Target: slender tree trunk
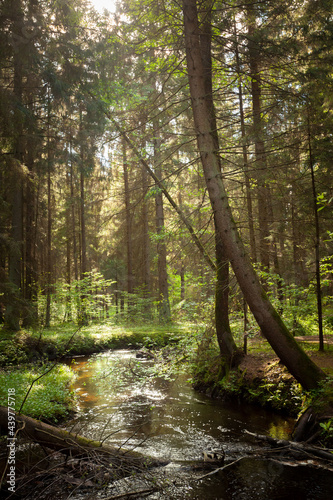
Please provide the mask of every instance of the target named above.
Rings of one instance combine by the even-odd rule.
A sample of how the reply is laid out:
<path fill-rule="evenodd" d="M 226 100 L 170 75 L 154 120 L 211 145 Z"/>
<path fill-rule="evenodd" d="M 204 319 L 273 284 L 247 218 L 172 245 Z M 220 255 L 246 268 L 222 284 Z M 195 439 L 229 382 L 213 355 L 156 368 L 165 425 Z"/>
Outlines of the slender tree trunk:
<path fill-rule="evenodd" d="M 50 133 L 50 99 L 48 95 L 48 99 L 47 136 L 47 269 L 46 300 L 45 326 L 50 328 L 51 308 L 51 294 L 52 272 L 52 257 L 51 253 L 52 237 L 52 217 L 51 194 L 51 156 Z"/>
<path fill-rule="evenodd" d="M 71 158 L 70 169 L 70 193 L 71 215 L 72 232 L 73 250 L 74 274 L 75 281 L 78 281 L 79 276 L 78 269 L 78 253 L 77 244 L 76 227 L 75 220 L 76 222 L 75 205 L 75 199 L 74 182 L 74 178 L 73 163 Z M 70 148 L 71 153 L 72 155 L 72 148 Z"/>
<path fill-rule="evenodd" d="M 80 181 L 80 246 L 81 268 L 80 279 L 81 283 L 83 281 L 87 285 L 86 281 L 88 269 L 87 264 L 87 257 L 86 234 L 86 224 L 85 201 L 85 186 L 84 163 L 84 155 L 83 148 L 81 145 L 81 158 Z M 87 325 L 88 323 L 87 309 L 86 304 L 87 292 L 86 290 L 83 294 L 81 290 L 80 305 L 80 310 L 79 325 Z"/>
<path fill-rule="evenodd" d="M 215 305 L 215 318 L 216 332 L 221 355 L 225 363 L 229 366 L 238 361 L 239 356 L 234 356 L 238 351 L 231 332 L 229 320 L 229 263 L 225 254 L 223 242 L 217 230 L 217 223 L 215 213 L 214 214 L 215 240 L 215 249 L 217 273 L 216 278 Z M 213 2 L 206 0 L 205 4 L 205 8 L 202 14 L 204 18 L 201 28 L 200 37 L 200 46 L 203 69 L 205 94 L 205 98 L 209 115 L 210 129 L 218 162 L 219 171 L 222 176 L 222 171 L 219 153 L 219 142 L 215 109 L 213 98 L 211 47 L 212 32 L 211 27 L 211 11 Z"/>
<path fill-rule="evenodd" d="M 68 198 L 66 210 L 66 279 L 67 287 L 66 302 L 65 321 L 72 321 L 71 286 L 71 280 L 72 276 L 71 269 L 71 202 L 72 204 L 71 195 L 71 165 L 70 170 L 66 172 L 67 193 Z M 71 163 L 71 158 L 69 160 Z"/>
<path fill-rule="evenodd" d="M 133 255 L 132 232 L 133 232 L 132 225 L 131 203 L 130 194 L 129 181 L 128 168 L 127 157 L 126 144 L 123 140 L 123 164 L 124 186 L 125 203 L 126 217 L 126 238 L 127 260 L 127 291 L 129 295 L 133 294 L 134 288 L 133 261 Z M 128 301 L 129 308 L 132 306 L 131 301 L 129 296 Z"/>
<path fill-rule="evenodd" d="M 302 245 L 301 222 L 298 215 L 297 206 L 297 202 L 296 183 L 294 182 L 291 189 L 291 198 L 290 202 L 291 208 L 292 241 L 293 249 L 293 269 L 294 281 L 297 286 L 305 286 L 308 281 L 307 272 L 305 268 L 303 263 L 301 247 Z"/>
<path fill-rule="evenodd" d="M 257 262 L 256 247 L 254 225 L 253 207 L 248 164 L 248 159 L 246 139 L 245 119 L 244 115 L 243 96 L 241 73 L 240 58 L 239 60 L 238 41 L 236 35 L 236 26 L 235 29 L 235 45 L 236 65 L 236 69 L 238 76 L 238 89 L 239 107 L 241 127 L 243 161 L 243 165 L 245 182 L 246 198 L 249 227 L 250 253 L 253 262 Z"/>
<path fill-rule="evenodd" d="M 203 81 L 203 68 L 199 40 L 198 14 L 195 0 L 183 0 L 184 26 L 187 66 L 193 115 L 198 144 L 206 183 L 212 207 L 216 217 L 216 226 L 224 246 L 225 255 L 230 261 L 239 284 L 246 300 L 263 333 L 276 353 L 294 377 L 302 384 L 305 389 L 311 389 L 317 387 L 318 383 L 325 378 L 325 374 L 311 360 L 297 343 L 286 327 L 278 314 L 274 309 L 260 283 L 241 240 L 233 218 L 219 169 L 219 164 L 212 135 L 208 108 L 205 97 L 206 93 Z"/>
<path fill-rule="evenodd" d="M 34 163 L 34 159 L 36 152 L 32 139 L 28 146 L 28 151 L 26 163 L 29 171 L 26 183 L 26 211 L 25 220 L 25 261 L 24 298 L 29 302 L 29 310 L 23 321 L 23 326 L 27 327 L 36 325 L 38 320 L 37 297 L 37 273 L 35 257 L 36 235 L 36 230 L 35 226 L 36 220 L 36 190 L 34 186 L 35 180 Z"/>
<path fill-rule="evenodd" d="M 315 180 L 314 167 L 314 162 L 312 150 L 311 132 L 309 120 L 308 118 L 308 137 L 309 157 L 311 176 L 311 180 L 313 199 L 314 218 L 315 226 L 315 256 L 316 278 L 316 286 L 317 308 L 318 319 L 319 337 L 319 350 L 322 351 L 324 350 L 323 321 L 322 304 L 321 278 L 320 273 L 320 232 L 318 210 L 319 208 L 317 200 L 316 184 Z"/>
<path fill-rule="evenodd" d="M 182 249 L 184 246 L 184 242 L 182 236 L 180 238 L 181 251 L 179 252 L 181 253 L 180 258 L 180 279 L 181 283 L 180 292 L 180 300 L 185 300 L 185 270 L 185 265 L 183 253 Z M 183 205 L 181 191 L 179 191 L 178 194 L 178 204 L 179 208 L 183 211 Z"/>
<path fill-rule="evenodd" d="M 150 315 L 151 311 L 150 302 L 149 300 L 151 296 L 151 259 L 150 250 L 149 227 L 148 201 L 146 197 L 148 190 L 148 177 L 146 169 L 142 168 L 142 195 L 143 199 L 142 204 L 142 224 L 143 246 L 143 278 L 144 298 L 147 299 L 147 303 L 145 306 L 145 314 Z"/>
<path fill-rule="evenodd" d="M 186 296 L 186 291 L 185 272 L 185 266 L 183 262 L 181 264 L 180 275 L 181 281 L 180 298 L 182 301 L 185 300 Z"/>
<path fill-rule="evenodd" d="M 165 234 L 163 197 L 162 193 L 156 185 L 157 191 L 155 197 L 156 221 L 157 244 L 158 264 L 158 286 L 159 294 L 158 299 L 159 303 L 158 307 L 159 313 L 160 322 L 169 322 L 171 319 L 171 314 L 169 300 L 169 289 L 167 269 L 167 250 L 165 240 Z M 160 146 L 158 126 L 156 120 L 154 122 L 154 153 L 155 171 L 158 178 L 162 179 L 162 172 L 160 164 L 160 156 L 159 152 Z"/>
<path fill-rule="evenodd" d="M 12 195 L 11 240 L 9 260 L 9 280 L 12 286 L 13 291 L 6 304 L 5 325 L 9 330 L 18 331 L 20 327 L 20 310 L 17 299 L 21 299 L 21 286 L 23 247 L 23 176 L 22 167 L 24 158 L 23 129 L 23 118 L 20 108 L 22 104 L 23 92 L 23 66 L 20 39 L 24 24 L 23 14 L 21 0 L 13 0 L 13 12 L 15 12 L 15 18 L 13 28 L 13 34 L 17 40 L 14 47 L 14 87 L 13 91 L 15 102 L 14 117 L 16 130 L 13 155 L 12 175 Z"/>
<path fill-rule="evenodd" d="M 88 270 L 87 265 L 87 256 L 86 233 L 86 224 L 85 201 L 85 178 L 83 170 L 83 166 L 82 165 L 80 175 L 80 210 L 81 232 L 81 279 L 84 279 Z"/>
<path fill-rule="evenodd" d="M 253 118 L 253 123 L 255 146 L 256 168 L 258 205 L 259 225 L 259 247 L 262 269 L 269 270 L 270 264 L 269 219 L 268 208 L 268 204 L 270 197 L 266 179 L 267 175 L 267 168 L 266 153 L 263 138 L 263 129 L 261 107 L 261 78 L 259 68 L 259 52 L 257 44 L 254 40 L 256 25 L 255 7 L 252 4 L 247 7 L 248 11 L 248 45 L 250 70 Z"/>

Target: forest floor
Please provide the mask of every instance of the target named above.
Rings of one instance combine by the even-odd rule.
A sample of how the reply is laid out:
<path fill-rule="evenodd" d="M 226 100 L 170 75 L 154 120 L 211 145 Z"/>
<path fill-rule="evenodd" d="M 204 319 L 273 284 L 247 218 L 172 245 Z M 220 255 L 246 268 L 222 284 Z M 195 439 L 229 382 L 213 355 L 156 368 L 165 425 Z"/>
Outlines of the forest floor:
<path fill-rule="evenodd" d="M 249 383 L 263 381 L 269 379 L 271 382 L 278 381 L 283 377 L 285 381 L 288 378 L 293 378 L 287 371 L 281 363 L 279 359 L 271 349 L 263 349 L 263 344 L 268 344 L 266 340 L 261 337 L 248 340 L 248 353 L 243 359 L 239 367 L 240 370 L 244 375 L 245 380 Z M 295 338 L 303 347 L 311 359 L 326 373 L 333 376 L 333 336 L 325 336 L 324 343 L 324 351 L 319 351 L 319 345 L 318 336 L 299 336 Z"/>

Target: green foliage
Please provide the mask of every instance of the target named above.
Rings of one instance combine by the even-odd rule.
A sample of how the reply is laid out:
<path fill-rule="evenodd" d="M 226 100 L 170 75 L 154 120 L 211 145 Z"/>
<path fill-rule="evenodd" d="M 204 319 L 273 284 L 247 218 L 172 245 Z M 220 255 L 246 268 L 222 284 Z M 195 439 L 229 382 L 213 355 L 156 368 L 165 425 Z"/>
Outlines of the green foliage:
<path fill-rule="evenodd" d="M 266 380 L 258 386 L 258 392 L 256 400 L 260 402 L 262 406 L 269 406 L 275 410 L 288 412 L 288 414 L 296 416 L 304 401 L 304 394 L 300 385 L 294 381 L 281 379 L 278 383 L 274 383 L 268 380 Z"/>
<path fill-rule="evenodd" d="M 289 329 L 295 335 L 314 335 L 318 334 L 316 283 L 315 278 L 312 279 L 307 287 L 298 286 L 293 283 L 287 284 L 279 275 L 263 271 L 258 267 L 257 272 L 261 280 L 266 287 L 267 293 L 276 309 L 282 312 L 283 319 Z M 330 256 L 322 259 L 320 264 L 321 280 L 321 285 L 323 289 L 331 285 L 333 268 Z M 323 296 L 324 314 L 325 333 L 333 333 L 333 329 L 331 328 L 332 318 L 330 306 L 332 297 L 327 294 Z"/>
<path fill-rule="evenodd" d="M 28 360 L 28 356 L 26 350 L 17 342 L 11 340 L 10 342 L 1 342 L 2 346 L 0 357 L 0 366 L 9 365 L 14 365 L 27 362 Z"/>
<path fill-rule="evenodd" d="M 245 371 L 242 373 L 238 371 L 233 371 L 226 375 L 222 380 L 218 381 L 217 385 L 223 393 L 234 396 L 244 396 L 244 381 Z"/>
<path fill-rule="evenodd" d="M 329 407 L 333 409 L 333 384 L 332 382 L 333 380 L 330 376 L 320 383 L 318 389 L 314 390 L 307 394 L 307 405 L 312 406 L 315 412 L 320 413 Z"/>
<path fill-rule="evenodd" d="M 71 391 L 70 386 L 74 378 L 74 373 L 65 365 L 57 365 L 50 372 L 33 384 L 32 388 L 22 410 L 23 413 L 34 418 L 56 421 L 67 416 L 69 411 L 73 409 L 75 404 L 75 399 L 73 391 Z M 48 365 L 28 368 L 24 367 L 0 371 L 0 405 L 8 406 L 8 389 L 15 389 L 15 410 L 18 411 L 32 382 L 48 369 Z"/>
<path fill-rule="evenodd" d="M 324 422 L 320 422 L 319 424 L 322 430 L 321 435 L 323 442 L 328 444 L 332 442 L 333 440 L 333 419 L 330 419 Z"/>
<path fill-rule="evenodd" d="M 111 287 L 114 281 L 104 278 L 102 274 L 98 272 L 91 272 L 86 274 L 82 280 L 73 281 L 70 285 L 62 280 L 57 281 L 53 286 L 54 291 L 51 302 L 52 306 L 51 314 L 53 323 L 60 323 L 67 318 L 73 318 L 79 321 L 83 311 L 89 320 L 97 319 L 101 320 L 106 318 L 106 314 L 112 303 Z M 38 298 L 39 316 L 44 317 L 46 308 L 46 297 L 41 289 Z"/>
<path fill-rule="evenodd" d="M 79 329 L 73 324 L 67 323 L 39 331 L 28 330 L 19 332 L 16 336 L 1 340 L 2 353 L 0 357 L 1 366 L 15 365 L 19 363 L 32 361 L 58 358 L 65 355 L 90 354 L 103 351 L 107 349 L 136 348 L 146 347 L 151 348 L 160 348 L 170 344 L 174 344 L 179 339 L 183 339 L 191 328 L 190 324 L 185 323 L 181 324 L 160 325 L 151 323 L 135 324 L 126 322 L 121 324 L 110 321 L 83 327 Z M 77 330 L 77 334 L 72 335 Z M 71 342 L 67 343 L 71 337 Z"/>

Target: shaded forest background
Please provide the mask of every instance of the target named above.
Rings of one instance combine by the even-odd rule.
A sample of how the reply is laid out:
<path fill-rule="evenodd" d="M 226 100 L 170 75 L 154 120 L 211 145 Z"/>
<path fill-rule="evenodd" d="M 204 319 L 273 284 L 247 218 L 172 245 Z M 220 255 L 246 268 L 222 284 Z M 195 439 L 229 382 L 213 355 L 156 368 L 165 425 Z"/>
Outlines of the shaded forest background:
<path fill-rule="evenodd" d="M 186 64 L 182 8 L 176 1 L 119 2 L 116 13 L 100 15 L 85 0 L 2 0 L 0 8 L 0 123 L 1 129 L 0 184 L 0 293 L 2 320 L 8 329 L 72 321 L 82 324 L 111 317 L 143 321 L 195 320 L 205 314 L 214 316 L 216 269 L 223 272 L 217 282 L 233 317 L 244 317 L 245 303 L 236 280 L 222 255 L 218 253 L 213 213 L 203 175 L 192 116 Z M 330 1 L 211 2 L 197 2 L 200 25 L 200 41 L 207 70 L 212 76 L 206 95 L 213 101 L 221 171 L 237 226 L 267 293 L 295 334 L 333 325 L 332 294 L 332 157 L 333 91 L 332 68 L 333 23 Z M 310 330 L 301 325 L 304 316 L 310 317 Z"/>

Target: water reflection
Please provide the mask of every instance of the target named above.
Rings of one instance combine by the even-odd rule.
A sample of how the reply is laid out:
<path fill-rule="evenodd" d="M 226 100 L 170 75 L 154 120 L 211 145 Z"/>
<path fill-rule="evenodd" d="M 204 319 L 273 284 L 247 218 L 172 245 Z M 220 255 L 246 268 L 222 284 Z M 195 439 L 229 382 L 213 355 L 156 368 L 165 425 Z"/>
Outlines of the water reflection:
<path fill-rule="evenodd" d="M 130 351 L 116 351 L 94 356 L 88 360 L 80 358 L 73 366 L 78 375 L 75 388 L 79 397 L 79 407 L 81 426 L 88 423 L 87 428 L 91 437 L 99 438 L 96 432 L 112 433 L 107 441 L 120 446 L 123 440 L 154 456 L 168 458 L 174 461 L 198 460 L 204 448 L 223 446 L 232 456 L 240 447 L 250 446 L 244 437 L 240 446 L 240 437 L 244 430 L 269 434 L 275 437 L 288 438 L 294 421 L 248 405 L 218 401 L 212 401 L 207 397 L 195 392 L 184 376 L 179 377 L 175 380 L 166 380 L 159 378 L 145 378 L 150 361 L 135 359 L 135 353 Z M 109 420 L 108 429 L 104 428 L 106 420 Z"/>
<path fill-rule="evenodd" d="M 151 500 L 163 498 L 202 500 L 218 499 L 225 500 L 328 500 L 333 498 L 333 473 L 308 467 L 288 467 L 272 460 L 264 460 L 253 455 L 253 441 L 244 434 L 244 430 L 289 439 L 294 421 L 250 405 L 218 401 L 214 401 L 194 391 L 184 377 L 168 380 L 146 377 L 150 361 L 136 360 L 134 351 L 116 351 L 94 356 L 88 359 L 79 358 L 73 366 L 78 375 L 75 386 L 79 399 L 79 424 L 75 424 L 75 429 L 88 437 L 93 437 L 118 446 L 133 447 L 148 455 L 172 461 L 171 466 L 188 464 L 200 460 L 204 449 L 224 447 L 228 462 L 249 455 L 229 468 L 214 475 L 198 481 L 187 468 L 169 469 L 171 476 L 170 486 L 167 495 L 153 494 L 148 496 Z"/>

